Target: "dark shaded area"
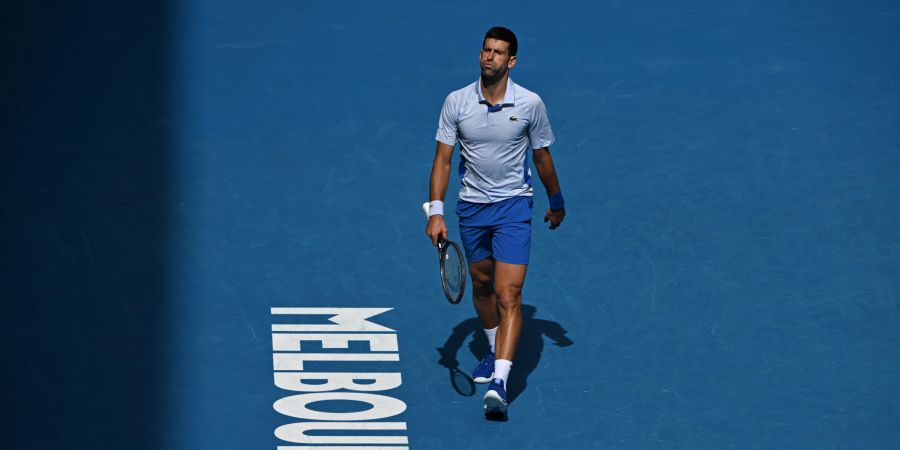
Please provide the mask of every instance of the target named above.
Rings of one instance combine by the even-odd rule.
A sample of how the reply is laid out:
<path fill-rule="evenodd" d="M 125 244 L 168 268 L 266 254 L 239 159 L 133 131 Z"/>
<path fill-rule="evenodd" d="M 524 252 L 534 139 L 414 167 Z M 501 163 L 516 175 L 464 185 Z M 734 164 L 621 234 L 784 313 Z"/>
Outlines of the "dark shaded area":
<path fill-rule="evenodd" d="M 475 382 L 470 375 L 464 372 L 457 367 L 448 367 L 451 385 L 458 394 L 462 396 L 473 396 L 476 392 Z"/>
<path fill-rule="evenodd" d="M 507 392 L 509 402 L 512 403 L 527 387 L 527 380 L 529 376 L 538 366 L 544 347 L 544 336 L 550 338 L 556 346 L 563 347 L 571 346 L 575 343 L 566 336 L 566 330 L 556 322 L 535 318 L 536 308 L 530 305 L 522 305 L 522 329 L 512 369 L 509 376 Z M 438 364 L 451 370 L 451 382 L 453 370 L 458 370 L 468 373 L 472 368 L 460 368 L 457 359 L 457 354 L 467 337 L 473 336 L 468 345 L 472 355 L 480 361 L 488 349 L 488 343 L 478 318 L 472 318 L 461 322 L 453 328 L 452 334 L 447 339 L 442 347 L 437 349 L 441 357 Z M 459 388 L 454 384 L 454 389 L 460 392 Z"/>
<path fill-rule="evenodd" d="M 164 308 L 166 230 L 165 215 L 166 152 L 163 125 L 166 89 L 163 47 L 167 17 L 164 2 L 69 2 L 21 1 L 5 5 L 0 24 L 4 57 L 0 77 L 0 193 L 2 208 L 0 231 L 2 317 L 1 322 L 0 396 L 6 413 L 0 436 L 0 449 L 86 448 L 145 449 L 158 448 L 159 408 L 160 320 Z"/>

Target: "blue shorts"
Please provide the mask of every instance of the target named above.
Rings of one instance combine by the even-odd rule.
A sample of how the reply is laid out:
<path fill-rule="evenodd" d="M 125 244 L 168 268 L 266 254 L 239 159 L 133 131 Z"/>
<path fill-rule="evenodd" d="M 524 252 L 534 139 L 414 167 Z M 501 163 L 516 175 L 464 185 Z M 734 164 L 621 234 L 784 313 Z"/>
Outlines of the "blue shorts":
<path fill-rule="evenodd" d="M 532 197 L 519 196 L 494 203 L 483 204 L 458 200 L 456 211 L 459 218 L 460 237 L 466 254 L 467 261 L 476 262 L 489 258 L 511 264 L 528 264 L 531 244 L 531 225 L 533 202 Z"/>

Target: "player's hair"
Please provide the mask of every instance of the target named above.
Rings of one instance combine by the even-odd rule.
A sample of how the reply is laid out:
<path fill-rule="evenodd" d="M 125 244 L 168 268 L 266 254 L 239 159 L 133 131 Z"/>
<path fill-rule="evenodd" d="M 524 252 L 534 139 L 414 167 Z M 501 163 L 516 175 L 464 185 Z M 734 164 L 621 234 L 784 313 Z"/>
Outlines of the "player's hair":
<path fill-rule="evenodd" d="M 483 43 L 490 38 L 503 41 L 509 43 L 509 56 L 516 56 L 518 47 L 517 39 L 514 33 L 508 28 L 496 26 L 489 29 L 485 35 Z"/>

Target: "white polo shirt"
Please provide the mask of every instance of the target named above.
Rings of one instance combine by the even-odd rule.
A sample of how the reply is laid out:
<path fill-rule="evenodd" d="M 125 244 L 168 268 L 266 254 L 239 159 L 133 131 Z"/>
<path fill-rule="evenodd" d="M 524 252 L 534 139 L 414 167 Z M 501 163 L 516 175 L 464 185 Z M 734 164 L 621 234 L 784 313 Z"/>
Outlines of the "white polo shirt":
<path fill-rule="evenodd" d="M 543 102 L 538 95 L 508 80 L 504 97 L 500 105 L 489 105 L 482 93 L 479 80 L 448 95 L 442 108 L 435 140 L 453 146 L 459 139 L 461 156 L 459 167 L 461 181 L 460 200 L 476 203 L 492 203 L 518 196 L 532 196 L 531 173 L 527 158 L 528 150 L 548 147 L 555 141 Z"/>

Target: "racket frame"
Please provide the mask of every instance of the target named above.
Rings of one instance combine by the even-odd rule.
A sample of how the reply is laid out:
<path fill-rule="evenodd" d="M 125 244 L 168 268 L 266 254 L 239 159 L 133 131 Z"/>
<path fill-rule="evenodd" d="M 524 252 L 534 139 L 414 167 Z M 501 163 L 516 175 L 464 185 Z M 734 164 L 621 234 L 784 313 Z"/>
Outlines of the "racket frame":
<path fill-rule="evenodd" d="M 458 304 L 464 295 L 466 286 L 466 268 L 465 257 L 457 243 L 452 241 L 446 240 L 441 237 L 438 242 L 438 246 L 440 262 L 440 271 L 442 287 L 446 298 L 452 304 Z M 458 260 L 460 277 L 460 285 L 458 293 L 454 295 L 448 286 L 447 280 L 446 267 L 448 260 L 447 255 L 449 251 L 455 251 L 459 256 Z"/>

